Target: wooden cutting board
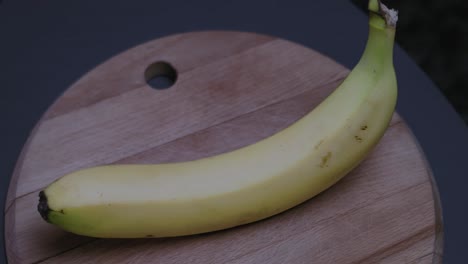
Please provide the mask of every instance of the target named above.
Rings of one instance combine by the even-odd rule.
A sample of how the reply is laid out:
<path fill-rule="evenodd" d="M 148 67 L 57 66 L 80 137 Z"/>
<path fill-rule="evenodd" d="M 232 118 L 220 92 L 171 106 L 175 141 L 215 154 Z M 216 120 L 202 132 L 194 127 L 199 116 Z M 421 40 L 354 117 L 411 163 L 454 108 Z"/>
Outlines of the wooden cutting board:
<path fill-rule="evenodd" d="M 156 163 L 190 160 L 226 152 L 255 142 L 285 128 L 311 110 L 337 87 L 350 71 L 346 68 L 316 51 L 288 41 L 268 36 L 238 32 L 209 31 L 174 35 L 148 42 L 115 56 L 89 72 L 70 87 L 48 110 L 32 132 L 19 159 L 9 189 L 6 207 L 6 241 L 8 260 L 13 263 L 239 263 L 429 263 L 440 261 L 442 238 L 441 218 L 437 192 L 423 154 L 405 122 L 396 113 L 383 139 L 369 157 L 356 169 L 336 185 L 314 198 L 286 212 L 262 221 L 227 230 L 200 235 L 166 239 L 98 239 L 79 236 L 65 232 L 43 221 L 36 209 L 39 191 L 65 173 L 95 165 L 131 163 Z M 147 79 L 163 75 L 176 82 L 168 89 L 154 89 L 147 84 Z"/>

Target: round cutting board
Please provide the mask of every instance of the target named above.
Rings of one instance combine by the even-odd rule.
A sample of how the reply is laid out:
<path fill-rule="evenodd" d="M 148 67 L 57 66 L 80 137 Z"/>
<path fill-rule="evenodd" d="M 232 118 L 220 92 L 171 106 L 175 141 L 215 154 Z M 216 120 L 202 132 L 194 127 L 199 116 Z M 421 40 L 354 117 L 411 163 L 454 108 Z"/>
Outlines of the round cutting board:
<path fill-rule="evenodd" d="M 9 263 L 224 263 L 429 263 L 441 260 L 441 223 L 437 192 L 423 155 L 406 123 L 396 113 L 382 140 L 366 160 L 337 184 L 319 195 L 292 209 L 262 221 L 226 230 L 200 235 L 160 239 L 96 239 L 67 233 L 43 221 L 36 209 L 39 191 L 56 179 L 69 172 L 95 165 L 133 163 L 156 163 L 192 160 L 225 152 L 256 142 L 286 127 L 310 111 L 337 87 L 350 71 L 316 51 L 282 39 L 257 34 L 238 32 L 209 31 L 174 35 L 148 42 L 117 55 L 92 70 L 75 83 L 49 108 L 33 131 L 20 157 L 10 185 L 6 206 L 6 244 Z M 159 90 L 157 81 L 164 78 L 173 84 L 168 88 Z"/>

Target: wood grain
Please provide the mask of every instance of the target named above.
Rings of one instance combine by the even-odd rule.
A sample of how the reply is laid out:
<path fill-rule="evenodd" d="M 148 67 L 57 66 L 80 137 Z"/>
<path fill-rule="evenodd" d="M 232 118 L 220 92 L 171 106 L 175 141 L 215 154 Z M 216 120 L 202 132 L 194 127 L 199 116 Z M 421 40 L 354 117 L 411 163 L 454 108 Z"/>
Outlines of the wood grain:
<path fill-rule="evenodd" d="M 397 113 L 380 144 L 361 165 L 336 185 L 313 199 L 275 217 L 237 228 L 201 235 L 168 239 L 95 239 L 66 233 L 44 222 L 36 211 L 39 190 L 64 174 L 79 169 L 100 164 L 153 163 L 191 160 L 217 154 L 251 144 L 284 128 L 311 110 L 340 84 L 349 71 L 329 58 L 303 46 L 269 36 L 236 32 L 210 31 L 175 35 L 142 44 L 110 59 L 89 72 L 70 87 L 48 110 L 32 132 L 18 161 L 9 190 L 5 215 L 6 240 L 8 260 L 12 263 L 289 263 L 427 263 L 441 259 L 441 222 L 437 193 L 423 155 L 409 129 Z M 147 66 L 156 61 L 169 61 L 179 73 L 176 83 L 168 90 L 154 90 L 147 85 L 143 74 Z"/>

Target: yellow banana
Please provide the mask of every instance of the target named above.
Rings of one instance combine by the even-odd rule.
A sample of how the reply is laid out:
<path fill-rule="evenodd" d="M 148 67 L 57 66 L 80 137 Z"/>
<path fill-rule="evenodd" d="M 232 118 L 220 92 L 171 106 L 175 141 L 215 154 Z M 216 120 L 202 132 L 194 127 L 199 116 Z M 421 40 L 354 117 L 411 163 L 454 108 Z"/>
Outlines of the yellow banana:
<path fill-rule="evenodd" d="M 54 182 L 41 192 L 38 209 L 45 220 L 67 231 L 86 236 L 111 238 L 165 237 L 196 234 L 229 228 L 263 219 L 284 211 L 309 199 L 333 185 L 361 162 L 382 137 L 391 119 L 395 107 L 397 95 L 397 84 L 393 63 L 394 36 L 397 13 L 387 8 L 377 0 L 369 0 L 369 34 L 367 44 L 359 62 L 336 90 L 308 114 L 287 128 L 257 143 L 220 155 L 187 162 L 146 165 L 116 165 L 100 166 L 81 170 L 68 174 Z"/>

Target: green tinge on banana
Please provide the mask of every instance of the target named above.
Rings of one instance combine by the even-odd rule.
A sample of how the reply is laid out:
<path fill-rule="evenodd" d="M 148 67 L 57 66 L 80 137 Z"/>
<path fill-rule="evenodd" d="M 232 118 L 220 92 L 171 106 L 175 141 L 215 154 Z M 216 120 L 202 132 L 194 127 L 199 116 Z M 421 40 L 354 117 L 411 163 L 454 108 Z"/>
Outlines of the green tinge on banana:
<path fill-rule="evenodd" d="M 149 165 L 118 165 L 100 166 L 76 171 L 57 180 L 40 193 L 39 212 L 45 220 L 67 231 L 86 236 L 111 238 L 166 237 L 196 234 L 229 228 L 263 219 L 282 212 L 311 198 L 333 185 L 361 162 L 379 141 L 387 128 L 395 108 L 397 93 L 397 84 L 393 64 L 393 53 L 396 19 L 396 11 L 390 10 L 376 0 L 370 0 L 369 5 L 370 14 L 368 41 L 361 59 L 340 86 L 311 112 L 287 128 L 257 143 L 223 154 L 194 161 Z"/>

